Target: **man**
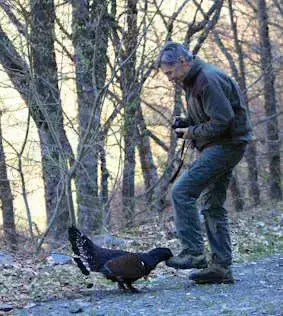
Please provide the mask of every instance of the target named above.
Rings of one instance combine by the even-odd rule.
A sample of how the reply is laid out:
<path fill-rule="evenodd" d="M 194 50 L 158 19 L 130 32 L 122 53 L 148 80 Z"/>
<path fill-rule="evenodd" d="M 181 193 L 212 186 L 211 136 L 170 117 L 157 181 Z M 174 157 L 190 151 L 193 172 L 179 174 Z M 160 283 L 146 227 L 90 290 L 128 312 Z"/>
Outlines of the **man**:
<path fill-rule="evenodd" d="M 201 153 L 198 159 L 186 170 L 180 176 L 175 182 L 171 191 L 175 223 L 178 236 L 182 242 L 183 248 L 181 253 L 167 261 L 168 266 L 181 269 L 188 269 L 192 268 L 203 269 L 191 275 L 190 278 L 198 283 L 234 283 L 231 267 L 232 261 L 231 244 L 227 212 L 223 205 L 226 199 L 226 193 L 233 169 L 244 155 L 247 143 L 251 138 L 251 126 L 241 93 L 236 83 L 227 75 L 217 68 L 204 62 L 190 53 L 185 46 L 170 41 L 161 50 L 158 61 L 158 65 L 170 81 L 182 86 L 185 93 L 187 104 L 187 115 L 186 119 L 179 119 L 173 126 L 178 136 L 190 140 Z M 208 267 L 204 252 L 204 246 L 200 218 L 195 203 L 202 193 L 202 212 L 205 222 L 205 226 L 212 255 L 212 262 Z"/>

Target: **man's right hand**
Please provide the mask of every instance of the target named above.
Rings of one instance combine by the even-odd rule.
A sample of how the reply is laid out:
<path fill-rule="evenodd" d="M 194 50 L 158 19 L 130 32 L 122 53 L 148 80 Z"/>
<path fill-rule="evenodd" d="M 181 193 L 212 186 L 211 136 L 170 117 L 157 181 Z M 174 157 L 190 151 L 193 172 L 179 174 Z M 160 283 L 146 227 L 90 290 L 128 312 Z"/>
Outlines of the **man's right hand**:
<path fill-rule="evenodd" d="M 173 122 L 172 127 L 175 131 L 177 136 L 177 138 L 183 138 L 184 134 L 184 131 L 178 131 L 175 129 L 183 129 L 189 126 L 188 122 L 187 122 L 186 118 L 179 116 L 175 116 Z"/>
<path fill-rule="evenodd" d="M 186 118 L 179 116 L 175 116 L 173 120 L 172 128 L 174 129 L 179 128 L 184 128 L 189 126 L 188 122 L 187 122 Z"/>

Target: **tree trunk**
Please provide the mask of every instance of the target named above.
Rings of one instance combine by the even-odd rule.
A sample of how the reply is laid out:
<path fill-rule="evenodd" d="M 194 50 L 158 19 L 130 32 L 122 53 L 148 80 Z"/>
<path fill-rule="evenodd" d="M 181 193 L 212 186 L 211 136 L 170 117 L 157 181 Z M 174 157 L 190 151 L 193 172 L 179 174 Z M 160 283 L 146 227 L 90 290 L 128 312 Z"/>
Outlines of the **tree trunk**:
<path fill-rule="evenodd" d="M 160 212 L 162 208 L 159 189 L 158 182 L 158 176 L 157 169 L 154 163 L 153 158 L 149 137 L 147 133 L 147 129 L 144 121 L 142 113 L 141 108 L 139 108 L 139 124 L 137 133 L 138 139 L 138 145 L 139 153 L 143 175 L 145 187 L 146 195 L 145 193 L 146 200 L 146 204 L 149 209 Z"/>
<path fill-rule="evenodd" d="M 235 169 L 232 176 L 229 187 L 231 192 L 233 209 L 237 212 L 242 212 L 244 209 L 244 202 L 242 198 L 242 193 L 240 189 L 239 182 L 237 174 L 237 169 Z"/>
<path fill-rule="evenodd" d="M 95 1 L 90 5 L 89 1 L 73 1 L 73 19 L 72 23 L 73 31 L 73 42 L 75 49 L 76 82 L 78 99 L 79 121 L 79 141 L 78 152 L 80 153 L 79 160 L 79 166 L 76 173 L 76 185 L 78 209 L 78 217 L 80 226 L 87 232 L 99 232 L 103 224 L 103 216 L 99 198 L 98 185 L 98 164 L 100 145 L 99 146 L 100 136 L 100 121 L 102 96 L 101 91 L 105 83 L 106 76 L 108 32 L 107 2 L 102 0 Z"/>
<path fill-rule="evenodd" d="M 253 201 L 253 205 L 259 205 L 260 203 L 260 192 L 258 180 L 258 171 L 257 152 L 256 143 L 252 142 L 248 144 L 248 145 L 245 157 L 247 162 L 248 168 L 248 185 L 249 195 L 252 199 Z"/>
<path fill-rule="evenodd" d="M 0 111 L 0 196 L 3 220 L 3 226 L 4 238 L 12 249 L 15 249 L 17 244 L 15 222 L 13 204 L 13 197 L 10 185 L 10 182 L 7 176 L 7 170 L 4 151 L 3 146 L 2 137 L 2 133 L 1 118 L 2 114 Z"/>
<path fill-rule="evenodd" d="M 280 155 L 280 143 L 277 118 L 276 115 L 276 106 L 275 79 L 272 64 L 272 55 L 268 27 L 268 17 L 266 5 L 266 0 L 257 0 L 258 10 L 258 24 L 260 40 L 260 49 L 261 63 L 264 81 L 264 98 L 265 110 L 267 117 L 274 115 L 273 119 L 267 121 L 267 134 L 268 156 L 270 174 L 269 181 L 269 192 L 272 199 L 278 200 L 282 199 L 281 180 Z"/>
<path fill-rule="evenodd" d="M 135 192 L 135 151 L 137 140 L 137 130 L 136 128 L 137 124 L 138 108 L 140 100 L 137 95 L 137 76 L 135 68 L 136 64 L 136 54 L 137 38 L 138 34 L 137 29 L 137 0 L 127 0 L 127 32 L 125 35 L 125 52 L 122 60 L 128 59 L 122 70 L 122 90 L 124 105 L 124 146 L 125 150 L 123 174 L 122 192 L 123 204 L 123 212 L 126 222 L 131 219 L 135 208 L 135 202 L 134 198 Z"/>
<path fill-rule="evenodd" d="M 107 168 L 106 158 L 105 143 L 104 141 L 101 141 L 100 157 L 101 171 L 101 184 L 100 197 L 100 201 L 102 209 L 103 221 L 103 226 L 107 229 L 109 229 L 110 221 L 110 210 L 109 199 L 108 201 L 109 195 L 108 182 L 109 172 Z"/>
<path fill-rule="evenodd" d="M 58 197 L 64 188 L 64 173 L 67 169 L 66 162 L 62 158 L 61 136 L 63 132 L 63 118 L 58 83 L 57 67 L 54 46 L 54 22 L 55 14 L 53 1 L 43 1 L 31 0 L 31 43 L 32 65 L 32 71 L 34 79 L 34 85 L 31 92 L 32 96 L 31 105 L 33 108 L 37 108 L 39 114 L 36 118 L 36 122 L 39 132 L 42 160 L 42 167 L 44 182 L 46 208 L 48 225 L 53 216 L 58 203 Z M 57 217 L 50 230 L 51 236 L 57 239 L 66 234 L 69 216 L 67 207 L 66 196 L 64 195 L 59 205 Z"/>
<path fill-rule="evenodd" d="M 39 34 L 33 33 L 33 56 L 30 56 L 35 69 L 30 69 L 23 58 L 20 55 L 1 27 L 0 28 L 0 61 L 11 81 L 28 106 L 32 117 L 38 129 L 43 157 L 41 162 L 47 164 L 51 163 L 56 165 L 49 155 L 50 160 L 46 158 L 48 157 L 47 153 L 51 151 L 55 158 L 65 154 L 71 160 L 73 156 L 71 147 L 66 137 L 63 127 L 63 121 L 60 102 L 58 94 L 58 89 L 56 85 L 57 75 L 57 71 L 53 46 L 53 41 L 52 32 L 54 12 L 52 13 L 53 6 L 51 2 L 43 7 L 38 7 L 39 2 L 32 7 L 33 19 L 32 17 L 32 24 L 33 31 L 38 30 Z M 59 161 L 54 171 L 47 172 L 48 166 L 43 166 L 43 177 L 51 186 L 44 184 L 46 201 L 46 208 L 47 214 L 53 214 L 53 205 L 57 204 L 57 192 L 58 186 L 53 181 L 56 176 L 59 182 L 58 172 Z M 58 220 L 54 229 L 59 234 L 66 231 L 64 226 L 68 225 L 65 217 L 63 222 Z M 34 73 L 35 85 L 30 81 L 31 73 Z M 53 140 L 46 143 L 47 138 Z M 56 145 L 52 144 L 56 138 Z M 50 8 L 50 13 L 46 14 Z M 43 34 L 44 29 L 47 33 Z M 42 54 L 42 60 L 39 55 Z M 51 122 L 53 118 L 55 122 Z M 46 38 L 50 36 L 49 40 Z M 60 144 L 62 146 L 59 150 Z"/>
<path fill-rule="evenodd" d="M 178 167 L 179 160 L 175 159 L 178 157 L 178 153 L 176 152 L 177 144 L 177 140 L 175 132 L 171 129 L 170 140 L 170 144 L 167 157 L 166 165 L 164 169 L 164 172 L 161 178 L 159 186 L 159 190 L 161 194 L 160 199 L 163 207 L 166 207 L 167 201 L 167 195 L 168 189 L 170 185 L 170 181 L 174 172 Z M 175 91 L 174 102 L 173 117 L 182 115 L 181 114 L 182 104 L 181 95 L 182 97 L 182 91 L 180 87 L 176 86 Z M 177 166 L 175 165 L 174 167 L 174 162 L 176 162 L 176 160 L 178 161 Z"/>
<path fill-rule="evenodd" d="M 237 54 L 239 66 L 239 72 L 237 76 L 239 85 L 241 89 L 249 115 L 250 117 L 246 80 L 246 73 L 244 60 L 244 56 L 241 43 L 239 39 L 238 32 L 237 23 L 235 22 L 233 9 L 232 0 L 228 1 L 229 8 L 230 20 L 233 33 L 234 44 Z M 249 144 L 248 149 L 246 153 L 246 158 L 248 166 L 248 176 L 249 184 L 248 182 L 249 195 L 252 199 L 254 205 L 260 205 L 260 193 L 258 181 L 258 169 L 256 155 L 257 155 L 256 144 L 253 142 Z"/>

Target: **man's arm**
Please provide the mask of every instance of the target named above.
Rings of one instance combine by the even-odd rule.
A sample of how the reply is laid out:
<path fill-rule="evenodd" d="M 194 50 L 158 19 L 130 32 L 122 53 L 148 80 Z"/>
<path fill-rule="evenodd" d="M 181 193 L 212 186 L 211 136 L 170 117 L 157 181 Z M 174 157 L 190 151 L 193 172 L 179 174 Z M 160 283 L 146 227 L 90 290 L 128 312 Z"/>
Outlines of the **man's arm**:
<path fill-rule="evenodd" d="M 232 106 L 226 96 L 219 82 L 215 78 L 210 78 L 210 81 L 202 91 L 201 94 L 202 101 L 205 113 L 210 118 L 208 122 L 199 124 L 194 126 L 189 126 L 187 129 L 187 137 L 192 139 L 203 138 L 214 138 L 223 134 L 230 124 L 233 119 L 235 115 Z"/>

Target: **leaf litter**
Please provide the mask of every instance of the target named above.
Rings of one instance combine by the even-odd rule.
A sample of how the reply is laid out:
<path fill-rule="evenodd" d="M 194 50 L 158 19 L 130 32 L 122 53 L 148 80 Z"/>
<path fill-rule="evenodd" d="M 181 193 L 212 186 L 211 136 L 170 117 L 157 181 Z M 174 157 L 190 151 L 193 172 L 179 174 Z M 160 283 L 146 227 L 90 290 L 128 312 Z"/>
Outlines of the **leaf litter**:
<path fill-rule="evenodd" d="M 38 302 L 64 298 L 80 298 L 92 293 L 94 288 L 98 290 L 110 290 L 118 286 L 97 273 L 93 273 L 89 276 L 82 275 L 74 263 L 62 265 L 49 265 L 47 258 L 50 253 L 44 252 L 37 256 L 28 251 L 24 256 L 23 252 L 14 255 L 12 264 L 2 266 L 0 272 L 0 306 L 7 304 L 13 308 L 20 308 L 32 306 Z M 283 221 L 282 204 L 278 203 L 276 210 L 256 209 L 231 215 L 231 234 L 233 246 L 234 262 L 243 262 L 282 251 L 283 247 L 282 225 Z M 122 245 L 124 250 L 133 251 L 146 251 L 152 248 L 161 246 L 171 248 L 175 255 L 181 249 L 174 232 L 172 218 L 166 213 L 161 221 L 157 216 L 146 223 L 137 226 L 116 236 L 128 241 Z M 146 287 L 153 287 L 156 280 L 171 275 L 187 276 L 188 272 L 168 269 L 163 262 L 151 273 L 147 280 L 141 280 L 136 283 Z M 70 245 L 65 245 L 67 250 L 64 254 L 71 255 Z"/>

